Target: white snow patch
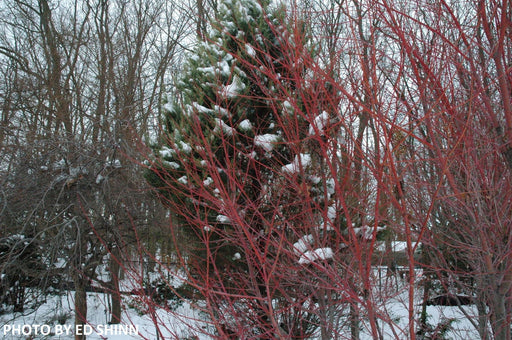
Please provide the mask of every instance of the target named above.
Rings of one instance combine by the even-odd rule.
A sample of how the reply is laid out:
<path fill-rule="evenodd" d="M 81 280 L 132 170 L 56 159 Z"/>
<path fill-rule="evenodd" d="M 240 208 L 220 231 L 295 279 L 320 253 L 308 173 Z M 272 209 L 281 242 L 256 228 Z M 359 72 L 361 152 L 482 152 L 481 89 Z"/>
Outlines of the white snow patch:
<path fill-rule="evenodd" d="M 287 100 L 283 102 L 283 106 L 284 112 L 285 113 L 289 115 L 293 114 L 294 112 L 294 108 L 292 104 Z"/>
<path fill-rule="evenodd" d="M 179 178 L 178 179 L 177 181 L 182 184 L 187 185 L 188 183 L 188 181 L 187 176 L 183 176 Z"/>
<path fill-rule="evenodd" d="M 299 172 L 300 170 L 305 168 L 311 164 L 311 156 L 308 154 L 300 154 L 295 156 L 293 163 L 288 164 L 283 166 L 282 168 L 282 172 L 291 174 Z"/>
<path fill-rule="evenodd" d="M 336 218 L 337 214 L 336 207 L 333 205 L 332 205 L 327 208 L 327 217 L 332 223 Z"/>
<path fill-rule="evenodd" d="M 330 220 L 328 223 L 325 223 L 322 219 L 322 223 L 319 225 L 315 227 L 315 229 L 320 231 L 321 232 L 333 231 L 335 229 L 332 226 L 332 224 Z"/>
<path fill-rule="evenodd" d="M 322 135 L 326 132 L 324 130 L 328 122 L 329 118 L 329 114 L 325 111 L 324 111 L 319 115 L 318 115 L 310 125 L 309 130 L 309 135 L 314 135 L 318 133 L 318 134 Z"/>
<path fill-rule="evenodd" d="M 216 72 L 226 76 L 229 76 L 231 73 L 231 69 L 227 61 L 225 60 L 221 60 L 223 61 L 218 62 Z"/>
<path fill-rule="evenodd" d="M 235 97 L 241 93 L 245 88 L 245 84 L 243 84 L 239 77 L 235 76 L 231 84 L 221 87 L 220 92 L 221 95 L 225 98 L 231 98 Z"/>
<path fill-rule="evenodd" d="M 169 102 L 168 102 L 163 105 L 164 110 L 168 111 L 169 112 L 173 112 L 175 107 L 173 103 Z"/>
<path fill-rule="evenodd" d="M 245 45 L 246 51 L 251 57 L 255 57 L 256 53 L 254 49 L 250 44 L 246 43 Z"/>
<path fill-rule="evenodd" d="M 327 194 L 328 192 L 329 196 L 329 197 L 335 193 L 335 182 L 334 178 L 331 178 L 326 181 Z"/>
<path fill-rule="evenodd" d="M 405 241 L 392 241 L 391 244 L 391 250 L 394 252 L 403 252 L 407 250 L 407 242 Z M 385 242 L 380 242 L 378 245 L 377 250 L 383 252 L 387 251 L 386 250 L 386 247 Z M 417 247 L 416 249 L 418 252 L 419 247 Z M 416 245 L 413 242 L 412 246 Z"/>
<path fill-rule="evenodd" d="M 182 141 L 179 142 L 180 148 L 183 152 L 184 152 L 188 154 L 189 153 L 193 150 L 192 149 L 190 145 Z"/>
<path fill-rule="evenodd" d="M 229 224 L 231 221 L 231 220 L 228 216 L 222 215 L 218 215 L 216 218 L 217 222 L 225 224 Z"/>
<path fill-rule="evenodd" d="M 165 146 L 161 149 L 159 150 L 159 154 L 161 158 L 173 158 L 171 157 L 175 154 L 175 150 L 169 148 Z"/>
<path fill-rule="evenodd" d="M 238 260 L 241 259 L 241 254 L 237 252 L 238 253 L 235 253 L 232 259 L 234 262 L 234 260 Z"/>
<path fill-rule="evenodd" d="M 114 159 L 114 160 L 110 162 L 110 166 L 111 166 L 115 168 L 121 168 L 122 166 L 121 161 L 118 159 Z"/>
<path fill-rule="evenodd" d="M 253 129 L 253 126 L 250 120 L 246 119 L 241 122 L 240 121 L 239 128 L 243 131 L 249 131 Z"/>
<path fill-rule="evenodd" d="M 167 161 L 164 160 L 163 163 L 172 169 L 176 169 L 180 168 L 180 165 L 179 164 L 175 162 Z"/>
<path fill-rule="evenodd" d="M 248 158 L 252 159 L 256 159 L 257 155 L 258 154 L 254 151 L 253 151 L 245 156 L 249 157 Z"/>
<path fill-rule="evenodd" d="M 196 69 L 198 72 L 202 72 L 206 74 L 214 75 L 216 70 L 213 66 L 208 66 L 210 67 L 199 67 Z"/>
<path fill-rule="evenodd" d="M 234 135 L 233 134 L 233 131 L 234 129 L 225 123 L 222 119 L 216 118 L 215 119 L 216 125 L 214 129 L 214 132 L 217 133 L 221 130 L 222 131 L 226 134 L 230 136 Z"/>
<path fill-rule="evenodd" d="M 217 105 L 215 105 L 214 108 L 216 112 L 223 116 L 228 117 L 230 116 L 230 114 L 228 110 Z"/>
<path fill-rule="evenodd" d="M 307 264 L 320 260 L 325 260 L 332 259 L 334 254 L 331 248 L 330 247 L 327 247 L 323 248 L 318 248 L 312 251 L 306 251 L 299 259 L 298 263 L 301 264 Z"/>
<path fill-rule="evenodd" d="M 63 159 L 62 159 L 59 161 L 54 163 L 53 165 L 53 169 L 56 170 L 64 169 L 66 166 L 66 161 Z"/>
<path fill-rule="evenodd" d="M 101 174 L 98 174 L 96 178 L 96 179 L 95 183 L 98 184 L 102 182 L 104 178 Z"/>
<path fill-rule="evenodd" d="M 206 113 L 208 114 L 213 112 L 213 110 L 201 105 L 196 102 L 191 103 L 192 107 L 196 109 L 198 113 Z"/>
<path fill-rule="evenodd" d="M 294 252 L 298 255 L 304 254 L 309 248 L 310 250 L 311 245 L 314 241 L 313 235 L 309 234 L 308 235 L 302 236 L 297 242 L 293 244 Z"/>
<path fill-rule="evenodd" d="M 322 179 L 321 177 L 313 175 L 309 175 L 311 176 L 308 176 L 308 180 L 311 181 L 312 184 L 316 184 L 315 185 L 320 183 Z"/>
<path fill-rule="evenodd" d="M 368 240 L 372 238 L 373 234 L 373 228 L 366 225 L 361 226 L 363 227 L 354 228 L 353 230 L 356 236 L 362 236 L 363 238 Z M 377 227 L 376 231 L 378 232 L 383 230 L 386 228 L 384 227 Z"/>
<path fill-rule="evenodd" d="M 262 148 L 267 152 L 271 152 L 273 149 L 275 143 L 279 141 L 279 136 L 275 134 L 262 134 L 264 135 L 259 135 L 255 136 L 254 141 L 254 145 Z"/>
<path fill-rule="evenodd" d="M 208 186 L 209 186 L 214 182 L 212 178 L 210 177 L 209 177 L 203 181 L 203 185 L 207 187 Z"/>

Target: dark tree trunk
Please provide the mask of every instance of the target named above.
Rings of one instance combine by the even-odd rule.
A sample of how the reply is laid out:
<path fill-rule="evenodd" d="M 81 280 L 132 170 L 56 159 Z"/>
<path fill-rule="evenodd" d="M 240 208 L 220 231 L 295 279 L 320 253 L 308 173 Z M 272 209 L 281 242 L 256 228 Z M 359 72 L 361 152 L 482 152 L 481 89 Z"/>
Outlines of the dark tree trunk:
<path fill-rule="evenodd" d="M 86 285 L 86 281 L 80 273 L 74 274 L 75 296 L 75 328 L 76 330 L 78 325 L 82 329 L 83 329 L 87 319 L 87 304 Z M 75 340 L 86 340 L 86 335 L 78 333 L 80 334 L 75 334 Z"/>
<path fill-rule="evenodd" d="M 110 259 L 110 269 L 111 279 L 110 283 L 111 311 L 111 317 L 110 324 L 119 324 L 121 320 L 121 297 L 119 285 L 120 265 L 119 261 L 120 261 L 119 251 L 117 247 L 114 247 Z"/>

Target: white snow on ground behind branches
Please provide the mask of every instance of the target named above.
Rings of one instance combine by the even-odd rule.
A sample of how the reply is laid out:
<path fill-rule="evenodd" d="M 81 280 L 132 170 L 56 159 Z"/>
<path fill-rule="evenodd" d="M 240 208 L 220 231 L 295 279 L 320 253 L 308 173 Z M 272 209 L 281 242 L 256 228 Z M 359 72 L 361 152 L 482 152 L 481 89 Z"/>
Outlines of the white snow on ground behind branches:
<path fill-rule="evenodd" d="M 120 334 L 102 333 L 100 329 L 114 325 L 109 325 L 110 316 L 108 312 L 109 298 L 105 293 L 87 293 L 88 313 L 87 317 L 92 333 L 86 336 L 88 340 L 109 339 L 107 340 L 156 339 L 156 329 L 152 320 L 152 316 L 163 324 L 158 326 L 163 336 L 159 339 L 177 339 L 196 336 L 202 340 L 210 339 L 210 337 L 200 333 L 196 330 L 206 326 L 205 319 L 199 311 L 193 308 L 191 304 L 186 302 L 172 313 L 159 308 L 152 315 L 146 311 L 143 304 L 136 302 L 138 298 L 134 295 L 123 296 L 126 308 L 123 312 L 121 324 L 126 329 L 131 326 L 138 329 L 139 334 L 135 335 L 130 332 L 117 331 Z M 73 291 L 61 296 L 49 296 L 46 303 L 35 311 L 27 309 L 24 315 L 17 313 L 0 315 L 0 339 L 9 340 L 18 340 L 28 338 L 15 332 L 7 332 L 5 326 L 48 325 L 53 332 L 61 319 L 65 326 L 74 331 L 74 306 Z M 74 335 L 70 334 L 34 335 L 34 339 L 61 340 L 72 340 Z"/>
<path fill-rule="evenodd" d="M 195 336 L 201 340 L 211 339 L 210 336 L 202 334 L 203 331 L 213 332 L 206 316 L 195 306 L 203 304 L 200 300 L 196 304 L 186 301 L 173 312 L 162 309 L 156 309 L 153 314 L 149 313 L 138 297 L 134 295 L 122 295 L 124 305 L 121 324 L 137 326 L 141 336 L 117 335 L 110 335 L 102 337 L 96 333 L 89 335 L 88 340 L 106 339 L 111 340 L 150 339 L 156 339 L 156 329 L 152 320 L 153 316 L 159 323 L 158 327 L 162 333 L 160 338 L 169 340 L 191 338 Z M 372 278 L 374 285 L 374 299 L 378 314 L 387 315 L 395 322 L 394 327 L 399 339 L 407 339 L 408 315 L 408 298 L 407 281 L 396 276 L 388 276 L 386 267 L 375 267 L 372 271 Z M 47 302 L 34 312 L 28 306 L 24 316 L 19 313 L 8 313 L 0 315 L 0 339 L 11 340 L 24 339 L 24 337 L 8 335 L 3 332 L 5 325 L 49 325 L 53 328 L 57 324 L 59 318 L 63 319 L 66 326 L 73 326 L 74 318 L 73 310 L 74 306 L 73 292 L 59 296 L 47 296 Z M 458 307 L 436 306 L 427 306 L 428 323 L 434 326 L 444 320 L 453 319 L 452 329 L 447 332 L 446 338 L 455 340 L 478 339 L 478 332 L 470 323 Z M 89 323 L 94 329 L 99 325 L 107 325 L 110 317 L 107 311 L 109 304 L 107 295 L 102 293 L 87 293 Z M 421 287 L 421 269 L 416 272 L 417 280 L 413 306 L 415 318 L 418 318 L 421 307 L 422 292 Z M 368 321 L 362 307 L 361 312 L 361 340 L 367 340 L 372 339 Z M 378 319 L 377 324 L 381 328 L 384 339 L 397 339 L 390 326 Z M 54 336 L 34 337 L 38 339 L 57 340 L 72 340 L 72 336 Z M 476 319 L 477 311 L 475 306 L 463 306 L 466 313 Z M 348 326 L 338 331 L 344 338 L 350 338 L 350 330 Z M 328 251 L 317 252 L 322 256 L 328 255 Z M 318 333 L 312 340 L 321 339 Z M 339 324 L 349 324 L 343 321 Z"/>

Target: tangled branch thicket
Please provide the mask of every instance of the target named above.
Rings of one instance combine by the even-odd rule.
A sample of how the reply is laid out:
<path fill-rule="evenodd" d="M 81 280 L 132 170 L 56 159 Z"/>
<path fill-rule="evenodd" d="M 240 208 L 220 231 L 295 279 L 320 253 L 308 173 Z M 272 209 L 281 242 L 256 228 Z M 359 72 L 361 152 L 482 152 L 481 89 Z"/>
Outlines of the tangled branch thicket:
<path fill-rule="evenodd" d="M 483 339 L 510 339 L 512 318 L 512 42 L 512 3 L 506 0 L 471 1 L 461 4 L 451 1 L 298 1 L 289 6 L 264 0 L 197 1 L 197 41 L 190 50 L 180 41 L 191 21 L 175 19 L 190 9 L 157 1 L 130 5 L 122 1 L 86 1 L 83 8 L 75 4 L 75 19 L 56 24 L 55 14 L 65 10 L 40 0 L 40 9 L 17 1 L 18 22 L 2 19 L 1 23 L 24 38 L 11 45 L 7 35 L 0 35 L 1 72 L 8 84 L 2 87 L 0 150 L 15 150 L 2 160 L 12 172 L 2 170 L 0 211 L 6 234 L 0 250 L 12 282 L 16 256 L 40 264 L 39 254 L 48 241 L 40 225 L 58 226 L 61 236 L 72 221 L 80 221 L 77 234 L 84 244 L 60 256 L 68 262 L 82 302 L 77 309 L 77 324 L 86 323 L 85 284 L 98 276 L 98 264 L 108 257 L 111 282 L 102 282 L 112 294 L 112 322 L 121 321 L 121 270 L 137 284 L 138 307 L 152 316 L 160 336 L 176 331 L 162 317 L 162 309 L 184 321 L 192 332 L 219 339 L 392 338 L 429 339 L 477 334 Z M 474 330 L 457 330 L 450 319 L 431 325 L 428 305 L 456 305 Z M 126 194 L 128 186 L 138 193 L 144 190 L 140 168 L 170 215 L 168 230 L 147 227 L 165 219 L 148 195 Z M 126 163 L 137 158 L 138 136 L 158 138 L 150 151 L 143 152 L 144 164 Z M 33 229 L 31 247 L 21 251 L 23 237 L 12 237 L 19 221 Z M 179 313 L 175 306 L 187 300 L 200 312 L 200 321 Z M 51 149 L 32 147 L 37 141 L 61 141 Z M 57 183 L 50 196 L 31 187 Z M 161 130 L 153 131 L 149 122 L 161 112 Z M 23 291 L 15 298 L 9 297 L 19 310 L 23 308 Z M 39 273 L 27 273 L 27 286 L 40 279 Z M 26 163 L 15 156 L 34 149 Z M 22 182 L 18 178 L 37 173 L 37 180 Z M 162 93 L 170 75 L 176 76 L 172 85 Z M 94 257 L 89 274 L 80 270 Z M 25 197 L 35 197 L 31 206 Z"/>
<path fill-rule="evenodd" d="M 158 188 L 172 213 L 171 231 L 177 235 L 185 232 L 194 241 L 180 252 L 187 282 L 204 301 L 218 336 L 303 338 L 315 335 L 325 338 L 358 337 L 361 327 L 374 338 L 427 336 L 426 304 L 434 282 L 440 282 L 443 295 L 465 294 L 478 303 L 479 315 L 468 316 L 483 338 L 509 339 L 511 286 L 510 267 L 510 144 L 512 133 L 510 54 L 510 5 L 495 2 L 458 5 L 446 3 L 345 2 L 318 12 L 287 11 L 284 7 L 273 8 L 253 1 L 225 1 L 207 39 L 192 54 L 167 104 L 166 137 L 151 166 L 150 182 Z M 386 304 L 396 297 L 396 288 L 382 283 L 378 268 L 387 267 L 386 277 L 396 270 L 397 264 L 407 270 L 407 328 L 401 329 Z M 424 291 L 423 313 L 416 317 L 416 291 Z M 402 253 L 393 250 L 398 240 L 407 246 Z M 339 35 L 322 35 L 335 30 Z"/>

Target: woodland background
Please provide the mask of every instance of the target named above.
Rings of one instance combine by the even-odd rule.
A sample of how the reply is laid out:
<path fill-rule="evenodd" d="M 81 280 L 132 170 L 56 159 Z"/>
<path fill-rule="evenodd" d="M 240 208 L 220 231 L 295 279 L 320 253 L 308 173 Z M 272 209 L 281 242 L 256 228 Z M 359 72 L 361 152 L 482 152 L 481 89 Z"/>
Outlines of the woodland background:
<path fill-rule="evenodd" d="M 433 304 L 457 306 L 481 339 L 511 339 L 512 310 L 512 3 L 506 0 L 438 1 L 305 0 L 282 4 L 251 1 L 86 0 L 75 2 L 14 0 L 0 3 L 0 313 L 30 313 L 53 295 L 73 294 L 75 324 L 88 323 L 87 293 L 95 290 L 109 295 L 110 323 L 126 322 L 122 314 L 135 305 L 153 319 L 157 330 L 167 325 L 154 316 L 158 310 L 173 314 L 180 303 L 193 303 L 207 326 L 195 331 L 219 338 L 309 338 L 442 339 L 450 331 L 452 321 L 431 325 L 426 307 Z M 399 295 L 408 320 L 398 322 L 392 315 Z"/>

